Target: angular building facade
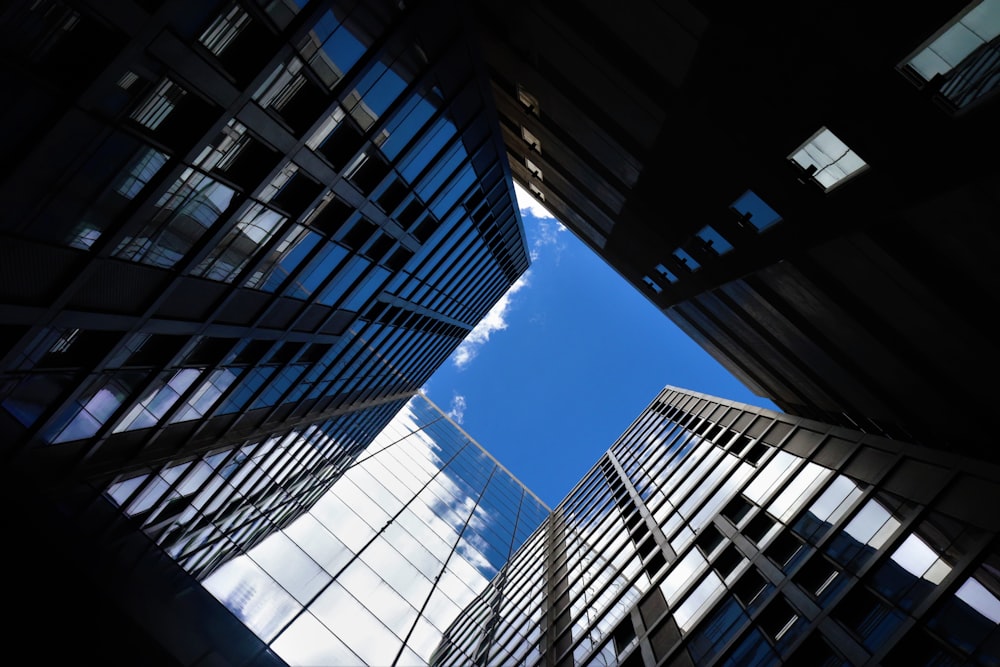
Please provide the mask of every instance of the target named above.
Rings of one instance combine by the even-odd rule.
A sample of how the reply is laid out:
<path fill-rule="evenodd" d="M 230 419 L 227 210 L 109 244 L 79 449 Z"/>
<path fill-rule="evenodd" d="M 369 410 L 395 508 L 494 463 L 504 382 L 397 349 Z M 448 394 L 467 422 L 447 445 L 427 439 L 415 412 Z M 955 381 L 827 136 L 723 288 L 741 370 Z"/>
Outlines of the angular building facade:
<path fill-rule="evenodd" d="M 221 637 L 233 646 L 230 662 L 270 655 L 211 609 L 196 582 L 301 516 L 373 440 L 529 265 L 527 249 L 485 73 L 463 14 L 450 2 L 220 2 L 101 2 L 48 0 L 0 9 L 0 74 L 10 94 L 0 119 L 0 435 L 6 500 L 22 508 L 17 521 L 29 547 L 10 564 L 36 583 L 18 599 L 26 611 L 54 597 L 89 601 L 76 614 L 96 658 L 119 644 L 129 659 L 161 650 L 162 638 L 143 643 L 143 632 L 185 620 L 188 640 L 171 642 L 185 665 L 219 654 Z M 125 513 L 112 512 L 101 494 L 110 484 Z"/>
<path fill-rule="evenodd" d="M 1000 654 L 1000 522 L 994 509 L 1000 504 L 1000 469 L 993 465 L 667 386 L 641 414 L 449 630 L 431 663 L 437 665 L 850 665 L 854 664 L 921 665 L 995 664 Z"/>
<path fill-rule="evenodd" d="M 10 534 L 20 539 L 4 556 L 15 585 L 13 632 L 30 636 L 57 613 L 77 639 L 36 647 L 38 661 L 184 665 L 377 664 L 997 664 L 1000 615 L 995 508 L 1000 500 L 995 441 L 982 432 L 1000 362 L 990 314 L 996 307 L 996 122 L 998 0 L 853 8 L 826 2 L 792 10 L 682 0 L 614 6 L 593 2 L 316 1 L 42 0 L 0 8 L 0 70 L 7 101 L 0 112 L 0 439 Z M 414 394 L 528 265 L 529 256 L 514 200 L 512 176 L 746 384 L 796 417 L 667 388 L 533 535 L 526 535 L 546 509 L 478 447 Z M 382 431 L 397 413 L 419 429 Z M 413 463 L 403 476 L 384 469 L 387 460 Z"/>
<path fill-rule="evenodd" d="M 461 16 L 447 3 L 424 3 L 412 9 L 392 3 L 319 2 L 300 8 L 284 3 L 67 3 L 54 1 L 7 7 L 0 18 L 7 85 L 14 95 L 5 113 L 0 187 L 3 283 L 0 293 L 3 349 L 0 413 L 5 459 L 44 478 L 110 478 L 122 472 L 227 447 L 232 450 L 310 427 L 337 434 L 339 447 L 355 454 L 377 434 L 528 266 L 527 250 L 487 88 Z"/>
<path fill-rule="evenodd" d="M 198 578 L 288 665 L 420 665 L 428 662 L 443 633 L 467 604 L 481 592 L 514 552 L 550 513 L 546 506 L 423 395 L 415 396 L 357 461 L 353 462 L 307 513 L 238 558 L 232 559 L 210 576 Z"/>
<path fill-rule="evenodd" d="M 975 427 L 948 418 L 952 411 L 989 412 L 988 390 L 1000 369 L 1000 350 L 988 314 L 996 308 L 997 196 L 996 133 L 1000 16 L 997 0 L 955 0 L 918 8 L 901 1 L 857 8 L 827 1 L 794 8 L 683 0 L 616 5 L 589 0 L 569 6 L 539 0 L 510 4 L 485 0 L 474 4 L 482 25 L 481 37 L 514 178 L 672 320 L 752 390 L 790 413 L 979 456 L 996 457 L 996 448 L 975 437 Z"/>

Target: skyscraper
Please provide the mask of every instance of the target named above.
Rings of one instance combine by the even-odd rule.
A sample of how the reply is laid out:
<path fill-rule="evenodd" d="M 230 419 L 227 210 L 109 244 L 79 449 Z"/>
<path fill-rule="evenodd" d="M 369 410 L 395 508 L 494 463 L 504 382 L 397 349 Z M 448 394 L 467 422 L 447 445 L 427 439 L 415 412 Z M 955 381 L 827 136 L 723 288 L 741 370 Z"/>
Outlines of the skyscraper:
<path fill-rule="evenodd" d="M 53 1 L 6 7 L 0 19 L 7 76 L 13 96 L 5 123 L 0 183 L 3 283 L 0 293 L 3 344 L 0 420 L 8 466 L 51 483 L 66 477 L 104 481 L 210 452 L 217 454 L 316 428 L 337 441 L 337 457 L 362 450 L 529 265 L 525 242 L 485 80 L 462 17 L 447 3 L 427 2 L 411 8 L 392 3 L 319 2 L 300 8 L 284 3 L 67 3 Z"/>
<path fill-rule="evenodd" d="M 204 584 L 290 665 L 425 665 L 444 632 L 461 611 L 485 587 L 522 542 L 548 516 L 548 508 L 423 395 L 415 396 L 363 454 L 304 515 L 205 579 Z"/>
<path fill-rule="evenodd" d="M 989 412 L 992 381 L 1000 370 L 1000 351 L 988 313 L 996 309 L 997 169 L 991 158 L 1000 146 L 995 128 L 1000 7 L 995 0 L 955 0 L 918 8 L 898 1 L 860 8 L 831 2 L 793 8 L 682 0 L 618 4 L 587 1 L 570 6 L 539 0 L 511 4 L 486 0 L 474 3 L 513 176 L 649 300 L 756 393 L 787 412 L 981 456 L 996 457 L 969 422 L 954 423 L 952 411 Z"/>
<path fill-rule="evenodd" d="M 790 659 L 909 662 L 914 652 L 942 661 L 995 660 L 994 518 L 977 503 L 996 497 L 994 469 L 958 456 L 996 457 L 982 426 L 1000 360 L 990 318 L 998 293 L 995 273 L 997 1 L 881 4 L 861 10 L 829 3 L 790 10 L 679 0 L 618 7 L 595 2 L 319 1 L 41 0 L 0 9 L 0 58 L 7 103 L 0 113 L 0 405 L 5 504 L 14 515 L 8 570 L 32 585 L 15 590 L 18 631 L 61 615 L 85 630 L 78 644 L 41 646 L 65 661 L 120 648 L 121 657 L 193 664 L 278 664 L 298 633 L 329 620 L 305 610 L 307 593 L 332 604 L 351 591 L 351 573 L 315 572 L 323 591 L 302 584 L 287 628 L 265 626 L 253 587 L 241 586 L 225 599 L 264 636 L 249 633 L 199 585 L 266 553 L 265 540 L 294 530 L 388 423 L 529 263 L 511 186 L 512 175 L 735 374 L 797 418 L 670 391 L 665 406 L 646 414 L 675 450 L 630 431 L 452 627 L 436 661 L 659 662 Z M 425 655 L 417 621 L 381 630 L 402 660 Z M 335 630 L 316 650 L 367 661 L 385 657 Z M 843 513 L 823 511 L 842 492 Z"/>
<path fill-rule="evenodd" d="M 656 397 L 449 630 L 432 663 L 438 665 L 700 665 L 995 664 L 1000 638 L 999 521 L 995 509 L 1000 501 L 1000 470 L 996 466 L 801 418 L 668 387 Z"/>
<path fill-rule="evenodd" d="M 458 15 L 432 3 L 404 10 L 391 3 L 313 3 L 292 16 L 287 6 L 173 2 L 147 8 L 50 2 L 8 7 L 2 23 L 19 124 L 7 124 L 3 178 L 3 265 L 10 274 L 3 289 L 4 381 L 0 403 L 8 454 L 49 474 L 71 471 L 112 476 L 124 468 L 269 436 L 326 420 L 349 423 L 342 437 L 366 445 L 528 266 L 526 247 L 483 79 Z M 100 41 L 103 51 L 79 59 L 79 48 Z"/>
<path fill-rule="evenodd" d="M 17 523 L 30 538 L 11 567 L 30 574 L 36 588 L 22 591 L 25 610 L 56 597 L 93 600 L 78 615 L 98 656 L 114 626 L 158 625 L 153 600 L 189 626 L 178 660 L 192 662 L 214 655 L 210 630 L 215 618 L 191 584 L 299 517 L 384 427 L 527 267 L 528 255 L 486 78 L 464 17 L 450 2 L 234 2 L 101 2 L 48 0 L 0 9 L 3 79 L 10 92 L 0 125 L 0 428 L 6 501 L 22 508 Z M 135 573 L 179 586 L 148 592 L 144 611 Z M 151 543 L 172 549 L 187 572 L 155 555 L 139 560 Z M 126 512 L 119 518 L 108 512 L 100 495 L 110 484 Z M 228 658 L 264 655 L 251 641 Z"/>

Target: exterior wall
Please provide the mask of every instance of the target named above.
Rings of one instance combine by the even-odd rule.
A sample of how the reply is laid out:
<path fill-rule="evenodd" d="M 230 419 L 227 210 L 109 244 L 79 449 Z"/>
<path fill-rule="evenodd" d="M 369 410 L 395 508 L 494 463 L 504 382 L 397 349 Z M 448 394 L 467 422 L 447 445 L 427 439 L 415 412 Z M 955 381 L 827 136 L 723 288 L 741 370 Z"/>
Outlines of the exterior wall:
<path fill-rule="evenodd" d="M 416 392 L 530 263 L 486 78 L 460 9 L 452 2 L 245 2 L 48 0 L 0 8 L 0 75 L 10 92 L 0 116 L 0 453 L 4 462 L 4 500 L 20 508 L 28 542 L 10 565 L 34 583 L 14 596 L 29 613 L 14 627 L 34 632 L 46 600 L 65 597 L 93 600 L 82 638 L 70 647 L 46 647 L 59 658 L 105 663 L 117 628 L 135 641 L 120 643 L 129 664 L 161 656 L 185 664 L 281 662 L 260 639 L 250 635 L 197 582 L 303 516 Z M 109 487 L 115 509 L 94 494 Z"/>
<path fill-rule="evenodd" d="M 996 448 L 968 449 L 977 432 L 947 419 L 952 409 L 989 412 L 988 388 L 1000 368 L 1000 353 L 989 317 L 997 305 L 997 170 L 990 157 L 1000 148 L 995 130 L 999 20 L 991 2 L 948 1 L 915 9 L 903 1 L 858 8 L 825 1 L 800 9 L 737 6 L 704 0 L 637 3 L 624 13 L 616 5 L 585 0 L 569 11 L 546 2 L 509 3 L 478 0 L 482 39 L 513 177 L 655 305 L 751 389 L 792 414 L 997 460 Z M 840 141 L 823 141 L 799 151 L 824 128 Z"/>
<path fill-rule="evenodd" d="M 1000 499 L 1000 472 L 993 466 L 667 386 L 607 452 L 450 630 L 433 664 L 655 665 L 764 664 L 953 664 L 996 659 L 1000 594 L 995 578 L 1000 524 L 992 509 Z"/>
<path fill-rule="evenodd" d="M 65 3 L 54 1 L 7 8 L 0 18 L 14 96 L 8 111 L 18 131 L 4 134 L 0 263 L 8 280 L 0 290 L 1 350 L 0 419 L 10 457 L 45 475 L 68 473 L 109 478 L 125 470 L 280 436 L 365 410 L 370 422 L 349 435 L 362 442 L 376 434 L 528 266 L 527 249 L 485 79 L 472 53 L 461 14 L 447 3 L 430 2 L 404 11 L 395 3 L 318 2 L 297 11 L 281 3 Z"/>
<path fill-rule="evenodd" d="M 548 515 L 549 509 L 426 398 L 419 394 L 406 405 L 366 451 L 337 476 L 336 481 L 295 520 L 286 522 L 257 545 L 208 574 L 204 564 L 213 550 L 201 548 L 201 543 L 220 537 L 224 543 L 243 532 L 237 517 L 267 517 L 271 498 L 251 493 L 236 480 L 257 478 L 264 465 L 253 453 L 230 474 L 220 472 L 204 486 L 209 490 L 226 483 L 242 501 L 227 523 L 207 521 L 212 515 L 191 511 L 166 530 L 159 543 L 261 639 L 273 653 L 291 665 L 426 664 L 443 633 L 465 606 L 481 592 L 522 542 Z M 171 492 L 152 500 L 149 493 L 133 492 L 122 508 L 129 517 L 138 504 L 169 505 Z M 198 466 L 188 466 L 184 474 L 164 469 L 157 480 L 198 476 Z M 121 498 L 127 485 L 116 484 L 107 491 L 112 498 Z M 191 508 L 205 505 L 195 498 Z"/>

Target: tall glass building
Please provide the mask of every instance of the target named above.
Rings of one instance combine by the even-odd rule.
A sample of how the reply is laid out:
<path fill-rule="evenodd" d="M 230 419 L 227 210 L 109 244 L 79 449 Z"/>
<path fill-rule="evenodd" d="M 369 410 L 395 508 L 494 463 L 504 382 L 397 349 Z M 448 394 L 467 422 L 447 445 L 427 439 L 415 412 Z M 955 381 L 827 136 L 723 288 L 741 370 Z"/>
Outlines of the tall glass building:
<path fill-rule="evenodd" d="M 304 514 L 364 450 L 526 269 L 529 257 L 486 75 L 464 15 L 453 3 L 337 0 L 293 2 L 43 0 L 0 8 L 0 75 L 10 94 L 0 115 L 0 447 L 6 501 L 16 504 L 32 557 L 13 565 L 31 573 L 37 588 L 21 602 L 26 609 L 54 597 L 92 600 L 81 619 L 99 618 L 99 608 L 117 619 L 88 629 L 98 654 L 111 642 L 98 639 L 118 623 L 170 628 L 124 585 L 148 555 L 153 579 L 183 582 L 184 599 L 199 598 L 192 584 Z M 183 661 L 204 660 L 211 650 L 188 637 L 180 652 Z M 112 516 L 100 494 L 108 487 L 124 514 Z M 170 610 L 180 594 L 146 595 Z M 209 611 L 203 604 L 171 619 L 192 620 Z M 158 557 L 160 548 L 177 559 L 184 576 Z M 122 572 L 104 580 L 104 568 L 121 557 Z M 118 594 L 124 596 L 126 619 L 114 617 Z"/>
<path fill-rule="evenodd" d="M 994 511 L 1000 501 L 1000 471 L 998 467 L 667 386 L 640 415 L 448 631 L 433 660 L 435 665 L 843 665 L 858 664 L 921 665 L 996 664 L 1000 651 L 1000 519 Z"/>
<path fill-rule="evenodd" d="M 426 665 L 444 632 L 467 604 L 483 591 L 513 553 L 550 513 L 546 506 L 423 395 L 415 396 L 370 446 L 303 515 L 204 579 L 196 560 L 181 559 L 221 601 L 289 665 Z M 167 552 L 182 557 L 186 548 L 175 540 Z M 108 493 L 120 497 L 123 486 L 115 485 Z M 254 472 L 236 473 L 230 479 L 251 477 Z"/>
<path fill-rule="evenodd" d="M 350 455 L 367 445 L 528 266 L 527 249 L 487 84 L 460 12 L 447 3 L 325 1 L 308 3 L 165 2 L 119 4 L 48 1 L 8 6 L 0 15 L 6 83 L 12 94 L 0 139 L 0 268 L 0 421 L 5 459 L 44 475 L 110 480 L 121 473 L 148 472 L 167 462 L 321 430 Z"/>
<path fill-rule="evenodd" d="M 828 3 L 797 10 L 685 0 L 627 4 L 424 0 L 35 0 L 0 7 L 0 452 L 13 577 L 11 635 L 31 636 L 52 618 L 71 619 L 75 641 L 37 646 L 38 662 L 265 666 L 284 662 L 486 664 L 997 664 L 1000 587 L 997 583 L 998 469 L 961 456 L 997 460 L 987 423 L 1000 362 L 996 331 L 996 178 L 999 0 L 879 3 L 861 10 Z M 743 382 L 798 418 L 668 387 L 530 537 L 545 508 L 415 393 L 530 263 L 511 180 L 519 181 Z M 368 448 L 398 413 L 408 424 Z"/>

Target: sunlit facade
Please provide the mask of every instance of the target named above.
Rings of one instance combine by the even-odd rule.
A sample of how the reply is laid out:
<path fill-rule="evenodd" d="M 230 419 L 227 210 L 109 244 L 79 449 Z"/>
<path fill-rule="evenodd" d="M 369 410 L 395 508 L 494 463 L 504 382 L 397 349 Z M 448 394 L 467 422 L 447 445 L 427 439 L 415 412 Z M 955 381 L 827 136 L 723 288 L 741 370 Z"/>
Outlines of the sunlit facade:
<path fill-rule="evenodd" d="M 667 386 L 625 432 L 449 630 L 432 663 L 438 665 L 705 665 L 996 664 L 1000 654 L 1000 547 L 999 540 L 1000 472 L 997 467 Z"/>
<path fill-rule="evenodd" d="M 252 629 L 276 655 L 291 665 L 425 665 L 445 631 L 467 604 L 482 592 L 519 545 L 548 517 L 548 508 L 423 395 L 415 396 L 370 446 L 306 512 L 245 554 L 230 560 L 203 581 L 204 586 Z M 259 468 L 248 459 L 227 479 L 234 487 L 241 488 L 235 478 L 251 478 Z M 255 504 L 267 505 L 267 496 L 244 499 L 238 510 L 245 515 L 260 514 Z M 186 567 L 203 579 L 198 560 L 185 558 Z M 183 557 L 185 549 L 174 541 L 168 552 Z M 108 491 L 115 497 L 123 490 L 117 485 Z"/>

